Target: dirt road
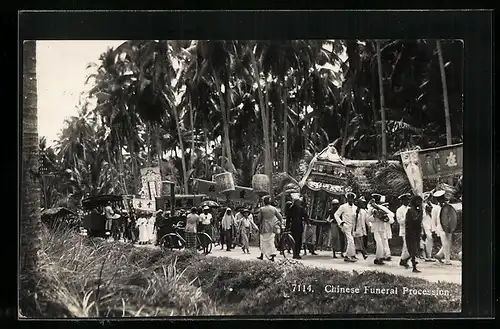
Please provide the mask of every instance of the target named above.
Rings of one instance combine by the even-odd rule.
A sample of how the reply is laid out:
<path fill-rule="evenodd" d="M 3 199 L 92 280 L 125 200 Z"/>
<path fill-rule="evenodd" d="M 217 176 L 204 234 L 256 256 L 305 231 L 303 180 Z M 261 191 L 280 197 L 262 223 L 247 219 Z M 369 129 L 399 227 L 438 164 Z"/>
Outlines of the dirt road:
<path fill-rule="evenodd" d="M 400 257 L 393 257 L 391 261 L 382 266 L 373 264 L 374 256 L 369 255 L 367 260 L 363 260 L 359 255 L 360 260 L 354 263 L 348 263 L 343 261 L 343 259 L 333 259 L 331 253 L 327 251 L 317 251 L 318 255 L 310 255 L 302 256 L 300 262 L 307 266 L 323 268 L 344 271 L 353 271 L 362 272 L 367 270 L 374 271 L 379 271 L 399 275 L 422 278 L 434 282 L 443 281 L 461 284 L 462 280 L 461 276 L 462 268 L 461 262 L 457 261 L 452 261 L 452 265 L 446 265 L 436 262 L 431 263 L 420 261 L 418 267 L 422 273 L 414 273 L 410 270 L 399 266 Z M 256 257 L 260 256 L 260 250 L 256 247 L 250 247 L 250 254 L 243 254 L 240 247 L 228 252 L 219 248 L 221 247 L 215 247 L 209 256 L 214 257 L 227 257 L 242 260 L 253 260 L 257 261 Z M 284 256 L 278 256 L 277 259 L 280 259 Z"/>

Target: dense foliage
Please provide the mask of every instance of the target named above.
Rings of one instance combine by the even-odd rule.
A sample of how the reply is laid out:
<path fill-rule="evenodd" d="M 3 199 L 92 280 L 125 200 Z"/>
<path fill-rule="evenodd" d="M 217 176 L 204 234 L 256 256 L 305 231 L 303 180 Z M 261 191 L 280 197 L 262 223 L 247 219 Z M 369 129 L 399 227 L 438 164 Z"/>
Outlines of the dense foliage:
<path fill-rule="evenodd" d="M 43 160 L 51 175 L 46 175 L 44 196 L 49 207 L 55 204 L 77 205 L 86 194 L 115 193 L 135 194 L 139 185 L 138 174 L 141 167 L 160 164 L 162 176 L 176 182 L 179 191 L 189 192 L 189 179 L 195 177 L 211 179 L 212 174 L 226 170 L 234 172 L 238 185 L 250 186 L 253 174 L 287 172 L 297 179 L 304 170 L 304 161 L 333 141 L 343 156 L 354 159 L 381 159 L 382 133 L 386 134 L 388 159 L 397 158 L 397 152 L 417 147 L 427 148 L 446 144 L 445 116 L 440 68 L 435 41 L 423 40 L 382 40 L 380 51 L 386 130 L 382 132 L 379 82 L 375 41 L 368 40 L 223 41 L 189 40 L 136 40 L 127 42 L 102 54 L 88 82 L 93 86 L 78 115 L 70 118 L 54 148 L 48 148 L 41 142 Z M 463 137 L 463 97 L 462 93 L 463 67 L 463 44 L 457 41 L 441 41 L 446 77 L 452 142 L 461 142 Z"/>

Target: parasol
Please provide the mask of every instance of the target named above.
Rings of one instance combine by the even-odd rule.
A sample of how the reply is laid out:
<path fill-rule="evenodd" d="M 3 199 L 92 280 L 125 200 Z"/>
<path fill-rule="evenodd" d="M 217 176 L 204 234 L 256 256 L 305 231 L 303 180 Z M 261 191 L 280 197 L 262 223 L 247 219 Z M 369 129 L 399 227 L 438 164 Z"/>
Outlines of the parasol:
<path fill-rule="evenodd" d="M 216 202 L 212 200 L 205 200 L 207 201 L 203 201 L 200 205 L 202 207 L 208 206 L 209 207 L 219 207 L 220 205 Z"/>

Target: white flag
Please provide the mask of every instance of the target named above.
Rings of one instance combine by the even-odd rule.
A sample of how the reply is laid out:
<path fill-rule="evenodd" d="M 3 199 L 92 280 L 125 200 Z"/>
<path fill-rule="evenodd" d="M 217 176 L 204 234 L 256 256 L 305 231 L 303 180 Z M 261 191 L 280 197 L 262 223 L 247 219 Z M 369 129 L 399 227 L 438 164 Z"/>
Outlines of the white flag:
<path fill-rule="evenodd" d="M 423 196 L 423 183 L 422 172 L 419 160 L 418 151 L 410 151 L 401 153 L 402 163 L 409 180 L 410 184 L 415 195 Z"/>

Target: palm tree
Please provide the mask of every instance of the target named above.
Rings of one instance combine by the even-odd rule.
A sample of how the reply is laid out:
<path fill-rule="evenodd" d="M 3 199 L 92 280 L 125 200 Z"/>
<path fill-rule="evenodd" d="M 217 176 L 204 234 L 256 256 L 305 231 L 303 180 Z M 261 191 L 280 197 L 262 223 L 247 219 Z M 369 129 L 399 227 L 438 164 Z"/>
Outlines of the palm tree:
<path fill-rule="evenodd" d="M 387 159 L 387 148 L 386 125 L 386 118 L 385 107 L 383 79 L 382 61 L 381 54 L 380 45 L 380 41 L 377 40 L 376 43 L 377 54 L 378 68 L 378 74 L 380 97 L 381 121 L 381 126 L 382 132 L 381 130 L 382 142 L 382 159 L 385 160 Z"/>
<path fill-rule="evenodd" d="M 445 116 L 446 131 L 446 135 L 447 145 L 452 145 L 452 137 L 451 128 L 450 115 L 448 99 L 447 81 L 446 80 L 445 64 L 443 58 L 442 49 L 441 45 L 440 40 L 436 40 L 436 45 L 439 61 L 441 77 L 443 92 L 443 97 Z"/>
<path fill-rule="evenodd" d="M 35 309 L 35 303 L 38 273 L 37 272 L 38 252 L 40 245 L 38 234 L 41 225 L 40 210 L 40 187 L 35 177 L 39 159 L 38 146 L 37 107 L 36 53 L 36 41 L 25 41 L 23 48 L 23 103 L 22 120 L 23 124 L 22 147 L 21 208 L 21 213 L 19 226 L 20 232 L 20 309 L 27 314 L 33 314 Z"/>
<path fill-rule="evenodd" d="M 261 86 L 261 80 L 260 75 L 261 69 L 258 64 L 256 59 L 254 47 L 256 45 L 250 42 L 250 52 L 252 67 L 254 75 L 254 79 L 257 84 L 257 89 L 258 95 L 263 128 L 264 144 L 264 155 L 265 173 L 271 181 L 272 177 L 272 170 L 271 147 L 271 143 L 269 133 L 270 133 L 269 128 L 269 118 L 267 108 L 267 104 L 264 104 L 264 97 Z"/>

